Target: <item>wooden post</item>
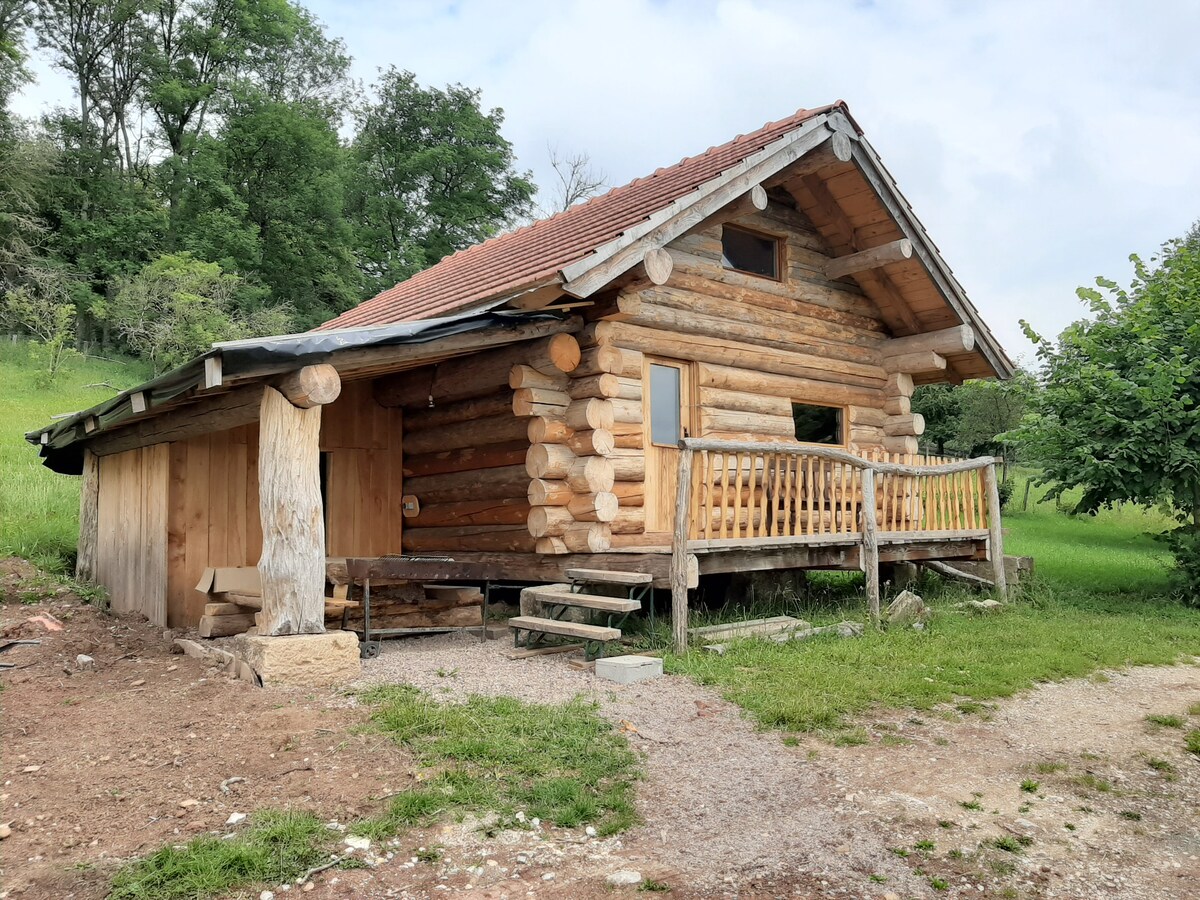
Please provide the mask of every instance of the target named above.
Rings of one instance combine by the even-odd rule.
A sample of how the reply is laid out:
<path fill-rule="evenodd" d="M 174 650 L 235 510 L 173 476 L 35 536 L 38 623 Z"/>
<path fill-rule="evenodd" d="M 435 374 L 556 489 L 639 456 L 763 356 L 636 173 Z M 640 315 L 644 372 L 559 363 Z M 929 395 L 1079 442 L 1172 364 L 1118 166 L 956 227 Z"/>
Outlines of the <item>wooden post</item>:
<path fill-rule="evenodd" d="M 261 402 L 258 469 L 263 551 L 258 564 L 262 586 L 263 606 L 257 631 L 261 636 L 324 633 L 325 531 L 319 480 L 319 437 L 322 408 L 297 409 L 275 388 L 265 388 Z"/>
<path fill-rule="evenodd" d="M 689 529 L 690 500 L 693 459 L 693 451 L 687 447 L 681 447 L 678 467 L 677 484 L 670 578 L 672 601 L 672 637 L 674 652 L 681 653 L 687 651 L 688 602 L 687 545 Z"/>
<path fill-rule="evenodd" d="M 995 463 L 991 462 L 984 470 L 984 477 L 987 502 L 989 537 L 988 553 L 992 566 L 994 588 L 1001 599 L 1007 598 L 1007 584 L 1002 531 L 1001 508 Z"/>
<path fill-rule="evenodd" d="M 869 467 L 862 470 L 861 488 L 862 498 L 862 562 L 865 575 L 866 591 L 871 621 L 878 627 L 880 620 L 880 595 L 879 558 L 876 515 L 875 471 Z"/>
<path fill-rule="evenodd" d="M 94 582 L 96 575 L 98 536 L 99 457 L 86 447 L 83 451 L 83 463 L 81 486 L 78 549 L 75 576 L 79 581 Z"/>

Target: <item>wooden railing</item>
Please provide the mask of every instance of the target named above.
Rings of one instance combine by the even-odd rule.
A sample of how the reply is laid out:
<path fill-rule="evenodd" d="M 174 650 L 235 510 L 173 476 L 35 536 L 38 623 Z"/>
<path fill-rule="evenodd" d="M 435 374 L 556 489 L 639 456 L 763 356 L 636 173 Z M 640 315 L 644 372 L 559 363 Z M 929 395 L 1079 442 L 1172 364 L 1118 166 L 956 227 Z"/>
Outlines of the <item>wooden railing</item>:
<path fill-rule="evenodd" d="M 858 455 L 839 449 L 806 445 L 689 439 L 681 440 L 672 557 L 673 623 L 676 647 L 686 646 L 686 555 L 691 552 L 859 542 L 872 620 L 879 621 L 878 544 L 913 537 L 988 537 L 995 586 L 1002 595 L 1006 590 L 995 467 L 993 457 L 951 461 L 935 457 L 891 454 L 881 451 Z"/>

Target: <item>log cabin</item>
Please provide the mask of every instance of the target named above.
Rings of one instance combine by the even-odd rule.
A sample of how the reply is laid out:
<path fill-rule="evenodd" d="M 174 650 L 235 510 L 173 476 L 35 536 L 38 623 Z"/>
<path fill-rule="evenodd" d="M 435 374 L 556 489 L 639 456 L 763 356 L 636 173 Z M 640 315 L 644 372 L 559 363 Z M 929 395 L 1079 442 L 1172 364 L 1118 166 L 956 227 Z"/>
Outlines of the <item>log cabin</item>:
<path fill-rule="evenodd" d="M 585 567 L 644 573 L 672 592 L 676 639 L 682 641 L 688 591 L 709 573 L 802 568 L 862 569 L 876 610 L 879 563 L 900 560 L 993 559 L 997 588 L 1004 579 L 995 473 L 988 459 L 951 463 L 917 456 L 924 423 L 910 405 L 915 384 L 1010 376 L 1011 365 L 847 108 L 842 102 L 797 113 L 532 224 L 457 253 L 310 332 L 220 344 L 178 369 L 26 436 L 53 470 L 82 476 L 79 575 L 107 586 L 114 607 L 139 609 L 157 623 L 194 626 L 208 599 L 193 588 L 208 566 L 257 566 L 262 578 L 261 634 L 319 630 L 326 579 L 344 576 L 346 558 L 391 559 L 391 572 L 420 578 L 433 558 L 460 577 L 525 582 L 562 581 L 567 569 Z"/>

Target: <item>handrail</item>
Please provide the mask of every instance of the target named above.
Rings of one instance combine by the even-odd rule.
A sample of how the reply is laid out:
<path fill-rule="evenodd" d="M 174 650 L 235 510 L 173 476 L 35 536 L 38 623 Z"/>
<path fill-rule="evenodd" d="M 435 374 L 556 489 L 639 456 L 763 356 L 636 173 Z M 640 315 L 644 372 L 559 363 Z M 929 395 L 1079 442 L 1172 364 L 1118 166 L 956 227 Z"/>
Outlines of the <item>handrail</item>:
<path fill-rule="evenodd" d="M 866 576 L 866 592 L 872 621 L 878 624 L 880 617 L 877 476 L 921 478 L 982 471 L 982 497 L 967 490 L 967 519 L 974 521 L 975 514 L 987 512 L 988 556 L 991 561 L 994 587 L 1003 598 L 1007 592 L 995 458 L 989 456 L 932 465 L 911 465 L 873 460 L 839 448 L 789 443 L 686 438 L 680 440 L 671 567 L 672 607 L 672 631 L 675 648 L 680 653 L 687 647 L 687 560 L 691 523 L 694 460 L 696 453 L 706 454 L 705 463 L 697 475 L 709 475 L 707 454 L 722 455 L 722 495 L 732 486 L 739 498 L 743 490 L 741 455 L 763 456 L 762 476 L 757 487 L 764 497 L 761 506 L 752 498 L 746 509 L 746 546 L 753 549 L 756 540 L 776 533 L 776 508 L 766 495 L 768 456 L 808 457 L 807 475 L 808 526 L 813 527 L 813 507 L 828 503 L 833 494 L 825 495 L 826 473 L 822 468 L 814 499 L 812 459 L 835 462 L 859 471 L 857 477 L 841 479 L 841 534 L 851 537 L 844 523 L 859 518 L 860 565 Z M 893 481 L 889 499 L 886 484 L 880 499 L 895 517 L 898 497 L 907 504 L 907 489 Z M 736 459 L 737 475 L 734 485 L 728 483 L 728 457 L 732 455 Z M 746 487 L 754 497 L 756 466 L 751 460 Z M 801 465 L 797 461 L 794 474 L 784 466 L 787 491 L 792 491 L 792 473 L 799 477 Z M 740 530 L 740 500 L 735 500 L 733 536 Z M 787 494 L 781 514 L 786 521 L 790 511 L 791 494 Z M 706 499 L 704 513 L 712 534 L 712 509 Z M 952 495 L 954 480 L 949 491 L 944 479 L 939 488 L 944 499 Z M 945 499 L 933 503 L 934 511 L 946 515 Z M 781 486 L 778 464 L 774 464 L 774 490 Z M 839 510 L 818 511 L 818 524 L 828 511 L 834 520 Z M 722 505 L 720 519 L 723 540 L 727 521 Z M 955 521 L 962 506 L 952 506 Z M 755 513 L 760 517 L 755 535 Z M 837 484 L 832 478 L 828 484 L 831 489 Z"/>

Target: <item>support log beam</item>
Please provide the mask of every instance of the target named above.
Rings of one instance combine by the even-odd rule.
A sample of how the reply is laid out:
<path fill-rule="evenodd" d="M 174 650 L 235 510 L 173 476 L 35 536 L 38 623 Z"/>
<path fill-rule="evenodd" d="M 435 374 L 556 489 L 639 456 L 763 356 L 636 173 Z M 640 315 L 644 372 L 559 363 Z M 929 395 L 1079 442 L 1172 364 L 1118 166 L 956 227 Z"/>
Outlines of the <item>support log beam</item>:
<path fill-rule="evenodd" d="M 262 392 L 258 459 L 260 510 L 262 529 L 262 553 L 258 565 L 262 586 L 263 608 L 259 623 L 260 635 L 324 633 L 325 530 L 319 479 L 319 440 L 321 408 L 300 409 L 292 405 L 279 391 L 269 387 Z"/>
<path fill-rule="evenodd" d="M 894 373 L 919 374 L 944 371 L 947 367 L 947 361 L 945 357 L 932 351 L 917 351 L 889 357 L 884 358 L 884 368 L 889 374 Z"/>
<path fill-rule="evenodd" d="M 330 364 L 308 365 L 287 374 L 275 382 L 276 389 L 286 397 L 290 403 L 298 408 L 307 409 L 331 403 L 341 394 L 341 380 L 337 370 Z"/>
<path fill-rule="evenodd" d="M 891 263 L 909 260 L 913 254 L 913 247 L 910 240 L 903 238 L 865 250 L 832 259 L 823 266 L 823 274 L 831 280 L 867 270 L 876 269 Z"/>
<path fill-rule="evenodd" d="M 945 356 L 966 353 L 974 350 L 975 340 L 974 332 L 970 325 L 958 325 L 950 328 L 892 339 L 884 348 L 884 354 L 890 358 L 923 351 L 928 351 Z"/>

